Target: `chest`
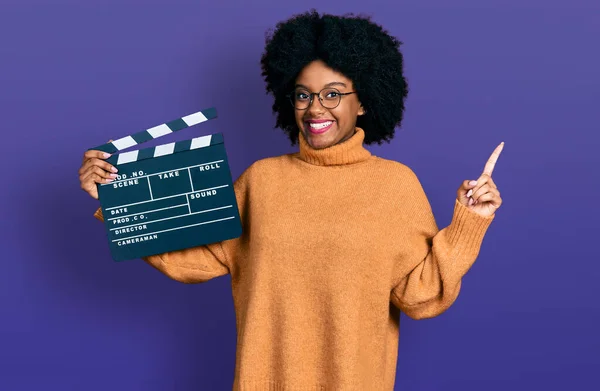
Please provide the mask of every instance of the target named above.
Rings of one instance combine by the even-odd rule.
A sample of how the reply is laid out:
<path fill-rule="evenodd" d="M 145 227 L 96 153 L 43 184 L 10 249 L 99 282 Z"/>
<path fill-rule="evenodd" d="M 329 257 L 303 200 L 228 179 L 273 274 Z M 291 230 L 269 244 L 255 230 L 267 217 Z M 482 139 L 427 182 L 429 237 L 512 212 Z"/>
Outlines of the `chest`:
<path fill-rule="evenodd" d="M 281 184 L 263 192 L 260 201 L 252 204 L 256 210 L 251 213 L 249 243 L 253 256 L 249 267 L 258 273 L 277 271 L 281 275 L 289 275 L 324 282 L 351 278 L 363 283 L 377 283 L 389 276 L 394 263 L 403 254 L 401 231 L 395 228 L 403 225 L 403 215 L 394 212 L 393 197 L 367 183 L 341 182 L 325 184 L 312 183 L 308 186 L 300 186 L 293 183 Z"/>

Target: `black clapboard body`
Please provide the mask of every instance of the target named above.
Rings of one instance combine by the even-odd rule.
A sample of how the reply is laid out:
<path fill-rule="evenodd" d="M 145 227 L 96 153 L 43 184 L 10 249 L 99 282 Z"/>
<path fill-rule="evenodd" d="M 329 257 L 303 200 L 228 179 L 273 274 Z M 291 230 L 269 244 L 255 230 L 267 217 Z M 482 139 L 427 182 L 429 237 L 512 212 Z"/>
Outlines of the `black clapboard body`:
<path fill-rule="evenodd" d="M 119 170 L 117 179 L 110 183 L 97 185 L 111 254 L 115 261 L 128 260 L 202 245 L 239 237 L 242 230 L 232 179 L 222 134 L 218 133 L 192 139 L 114 155 L 106 160 Z M 121 150 L 216 117 L 216 110 L 208 109 L 95 148 L 109 152 L 113 149 Z"/>

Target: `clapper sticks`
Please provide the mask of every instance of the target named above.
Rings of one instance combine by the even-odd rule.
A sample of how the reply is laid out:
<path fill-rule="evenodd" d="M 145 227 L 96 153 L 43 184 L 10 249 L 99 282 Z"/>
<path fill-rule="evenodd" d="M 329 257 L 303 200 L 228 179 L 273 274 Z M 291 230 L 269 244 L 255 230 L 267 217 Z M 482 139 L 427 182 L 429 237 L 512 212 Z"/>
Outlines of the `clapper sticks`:
<path fill-rule="evenodd" d="M 209 120 L 217 117 L 216 109 L 209 108 L 90 149 L 98 150 L 114 154 L 105 160 L 118 168 L 119 173 L 115 180 L 109 183 L 97 185 L 111 255 L 115 261 L 122 261 L 216 242 L 241 236 L 242 229 L 223 137 L 220 133 L 128 152 L 120 152 L 126 149 Z"/>

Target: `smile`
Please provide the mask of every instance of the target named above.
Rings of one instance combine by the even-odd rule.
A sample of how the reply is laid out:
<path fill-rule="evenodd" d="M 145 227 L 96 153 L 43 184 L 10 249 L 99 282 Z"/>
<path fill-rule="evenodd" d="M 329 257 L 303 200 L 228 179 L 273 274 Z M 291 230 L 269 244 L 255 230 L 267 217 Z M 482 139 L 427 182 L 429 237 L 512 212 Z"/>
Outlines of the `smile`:
<path fill-rule="evenodd" d="M 330 129 L 333 124 L 333 121 L 325 121 L 321 122 L 307 122 L 308 128 L 310 132 L 316 134 L 320 134 L 325 132 Z"/>

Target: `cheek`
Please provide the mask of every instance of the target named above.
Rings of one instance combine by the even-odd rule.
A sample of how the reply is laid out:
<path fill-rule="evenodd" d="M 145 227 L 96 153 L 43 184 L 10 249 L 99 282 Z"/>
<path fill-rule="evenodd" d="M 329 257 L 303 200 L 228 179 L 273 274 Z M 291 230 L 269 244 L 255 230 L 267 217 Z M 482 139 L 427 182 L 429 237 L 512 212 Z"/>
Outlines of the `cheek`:
<path fill-rule="evenodd" d="M 347 124 L 352 122 L 354 118 L 353 117 L 352 112 L 350 109 L 346 108 L 341 108 L 338 110 L 332 111 L 331 113 L 336 121 L 340 124 L 343 125 L 347 125 Z"/>

